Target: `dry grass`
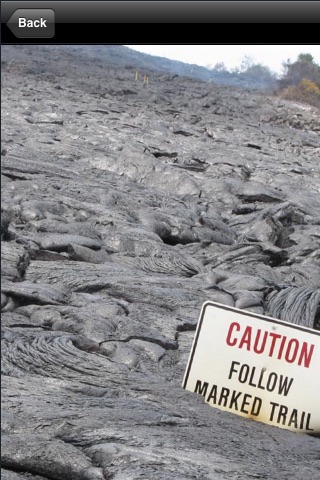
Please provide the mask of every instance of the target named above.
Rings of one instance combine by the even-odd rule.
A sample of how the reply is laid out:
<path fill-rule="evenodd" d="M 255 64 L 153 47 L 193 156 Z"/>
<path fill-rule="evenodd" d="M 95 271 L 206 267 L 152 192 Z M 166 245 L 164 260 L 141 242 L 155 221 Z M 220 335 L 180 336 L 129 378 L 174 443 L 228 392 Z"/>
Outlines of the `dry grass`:
<path fill-rule="evenodd" d="M 280 97 L 290 100 L 306 103 L 320 108 L 320 86 L 317 84 L 307 79 L 302 79 L 298 85 L 294 86 L 289 86 L 284 89 L 280 92 Z"/>

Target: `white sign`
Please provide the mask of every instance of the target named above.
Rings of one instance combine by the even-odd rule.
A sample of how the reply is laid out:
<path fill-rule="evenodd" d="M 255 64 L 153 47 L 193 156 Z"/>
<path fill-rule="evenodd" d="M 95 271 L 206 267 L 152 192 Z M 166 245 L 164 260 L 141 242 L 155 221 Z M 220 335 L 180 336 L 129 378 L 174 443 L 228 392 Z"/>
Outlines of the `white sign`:
<path fill-rule="evenodd" d="M 320 432 L 320 331 L 315 330 L 212 302 L 205 302 L 202 309 L 183 382 L 183 388 L 203 396 L 206 402 L 211 406 L 285 429 L 312 434 Z"/>

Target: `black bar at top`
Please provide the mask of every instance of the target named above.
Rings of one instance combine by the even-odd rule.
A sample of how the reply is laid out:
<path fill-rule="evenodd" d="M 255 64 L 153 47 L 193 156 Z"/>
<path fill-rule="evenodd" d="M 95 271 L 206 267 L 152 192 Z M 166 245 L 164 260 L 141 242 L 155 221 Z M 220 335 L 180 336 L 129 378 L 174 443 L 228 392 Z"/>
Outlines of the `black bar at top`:
<path fill-rule="evenodd" d="M 52 8 L 55 12 L 56 23 L 65 23 L 70 24 L 87 23 L 320 23 L 320 1 L 200 1 L 196 0 L 190 1 L 119 1 L 1 1 L 1 23 L 6 23 L 14 11 L 19 8 Z"/>
<path fill-rule="evenodd" d="M 53 38 L 17 38 L 10 30 L 7 25 L 2 24 L 1 39 L 1 44 L 81 44 L 142 44 L 183 44 L 187 45 L 191 43 L 200 44 L 211 44 L 215 45 L 232 43 L 230 36 L 230 26 L 222 23 L 218 28 L 214 29 L 212 24 L 205 24 L 193 37 L 192 33 L 194 24 L 179 24 L 179 42 L 177 42 L 177 26 L 173 24 L 151 24 L 144 23 L 135 25 L 133 32 L 128 32 L 123 24 L 91 23 L 87 24 L 81 23 L 77 24 L 57 23 L 55 27 L 55 34 Z M 255 24 L 240 25 L 241 35 L 236 43 L 247 44 L 272 44 L 283 44 L 283 25 Z M 307 28 L 303 33 L 303 44 L 316 44 L 320 41 L 317 28 Z M 299 25 L 295 24 L 286 24 L 286 38 L 296 39 Z M 298 43 L 289 41 L 284 43 Z"/>
<path fill-rule="evenodd" d="M 179 43 L 214 44 L 229 44 L 233 42 L 228 24 L 247 24 L 240 26 L 238 41 L 243 44 L 282 44 L 285 37 L 287 43 L 297 43 L 300 23 L 320 23 L 320 1 L 195 1 L 120 1 L 1 1 L 1 44 L 8 44 L 136 44 L 157 43 L 176 44 L 179 37 Z M 16 9 L 52 9 L 55 13 L 55 34 L 53 38 L 17 38 L 6 24 Z M 303 31 L 303 44 L 319 44 L 318 26 L 315 25 Z M 192 26 L 196 23 L 207 24 L 195 32 Z M 133 30 L 122 25 L 132 23 L 137 24 Z M 178 35 L 176 24 L 179 24 Z M 216 28 L 211 24 L 217 24 Z"/>
<path fill-rule="evenodd" d="M 180 24 L 179 29 L 179 42 L 177 42 L 176 26 L 172 24 L 166 25 L 164 33 L 162 24 L 136 24 L 137 29 L 134 36 L 124 33 L 122 24 L 108 25 L 102 24 L 58 24 L 55 28 L 55 34 L 53 38 L 17 38 L 6 25 L 2 25 L 1 38 L 2 45 L 9 44 L 63 44 L 88 45 L 100 44 L 127 44 L 181 44 L 188 45 L 192 39 L 192 44 L 207 45 L 231 44 L 227 24 L 222 26 L 223 31 L 213 34 L 210 24 L 204 29 L 193 40 L 189 30 L 193 28 L 193 24 Z M 270 43 L 270 24 L 244 25 L 238 43 L 245 44 L 270 44 L 283 44 L 283 25 L 272 25 L 272 39 Z M 303 44 L 317 44 L 320 39 L 316 29 L 308 29 L 303 34 Z M 286 27 L 286 36 L 296 38 L 298 25 L 289 23 Z M 284 42 L 292 45 L 298 42 Z M 115 30 L 108 30 L 111 26 Z"/>

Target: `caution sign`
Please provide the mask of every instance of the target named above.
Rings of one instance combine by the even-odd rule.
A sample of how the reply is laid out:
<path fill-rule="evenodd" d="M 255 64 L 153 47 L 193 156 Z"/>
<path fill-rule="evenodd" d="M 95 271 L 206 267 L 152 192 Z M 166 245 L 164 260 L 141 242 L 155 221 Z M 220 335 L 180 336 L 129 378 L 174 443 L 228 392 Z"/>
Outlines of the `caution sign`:
<path fill-rule="evenodd" d="M 183 383 L 185 389 L 201 395 L 210 406 L 295 432 L 320 433 L 320 404 L 319 400 L 320 384 L 320 332 L 304 327 L 211 302 L 206 302 L 202 308 Z"/>

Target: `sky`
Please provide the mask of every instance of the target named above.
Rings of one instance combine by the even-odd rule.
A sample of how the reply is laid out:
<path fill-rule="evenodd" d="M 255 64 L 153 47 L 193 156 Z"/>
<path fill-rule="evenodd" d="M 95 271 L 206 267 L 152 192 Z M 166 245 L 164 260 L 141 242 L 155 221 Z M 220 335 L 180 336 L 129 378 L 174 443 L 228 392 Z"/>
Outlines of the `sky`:
<path fill-rule="evenodd" d="M 187 63 L 203 66 L 210 68 L 214 67 L 218 63 L 223 62 L 228 70 L 235 68 L 240 66 L 245 57 L 249 57 L 254 63 L 258 63 L 268 67 L 275 73 L 282 74 L 282 63 L 288 60 L 295 61 L 300 53 L 309 53 L 313 55 L 315 63 L 320 64 L 320 44 L 318 45 L 124 45 L 128 47 L 141 52 L 181 61 Z"/>

